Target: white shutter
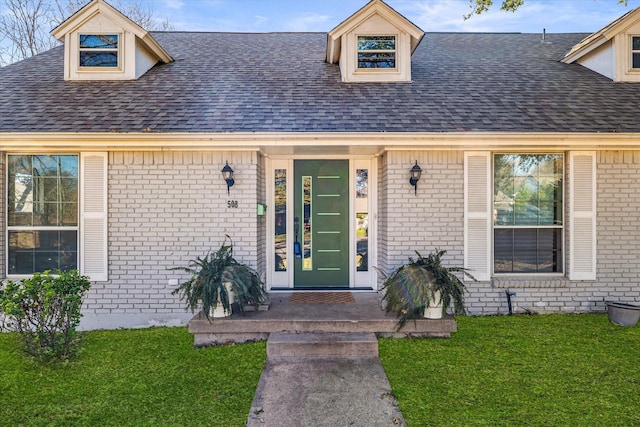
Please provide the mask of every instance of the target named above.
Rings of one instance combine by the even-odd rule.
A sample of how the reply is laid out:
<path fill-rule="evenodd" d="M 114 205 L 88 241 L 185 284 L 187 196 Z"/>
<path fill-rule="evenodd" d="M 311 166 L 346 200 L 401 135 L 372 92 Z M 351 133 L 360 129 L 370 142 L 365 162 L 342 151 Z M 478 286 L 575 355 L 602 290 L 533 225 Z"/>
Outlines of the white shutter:
<path fill-rule="evenodd" d="M 80 189 L 81 193 L 80 202 L 80 273 L 89 276 L 92 281 L 108 281 L 107 244 L 107 153 L 81 153 Z"/>
<path fill-rule="evenodd" d="M 464 184 L 465 188 L 464 249 L 464 258 L 465 268 L 468 268 L 475 278 L 482 281 L 490 281 L 491 271 L 491 165 L 489 152 L 466 152 L 465 157 L 465 169 Z"/>
<path fill-rule="evenodd" d="M 595 152 L 570 152 L 570 216 L 569 220 L 570 234 L 570 245 L 569 278 L 573 280 L 596 280 L 596 169 Z"/>

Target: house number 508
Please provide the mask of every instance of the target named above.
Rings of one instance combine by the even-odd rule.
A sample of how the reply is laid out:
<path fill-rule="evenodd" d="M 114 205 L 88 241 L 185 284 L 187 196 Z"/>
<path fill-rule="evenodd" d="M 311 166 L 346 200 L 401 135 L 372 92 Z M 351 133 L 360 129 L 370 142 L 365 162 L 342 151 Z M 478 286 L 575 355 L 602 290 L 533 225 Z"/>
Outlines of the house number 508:
<path fill-rule="evenodd" d="M 238 208 L 238 201 L 236 200 L 229 200 L 228 203 L 228 208 Z"/>

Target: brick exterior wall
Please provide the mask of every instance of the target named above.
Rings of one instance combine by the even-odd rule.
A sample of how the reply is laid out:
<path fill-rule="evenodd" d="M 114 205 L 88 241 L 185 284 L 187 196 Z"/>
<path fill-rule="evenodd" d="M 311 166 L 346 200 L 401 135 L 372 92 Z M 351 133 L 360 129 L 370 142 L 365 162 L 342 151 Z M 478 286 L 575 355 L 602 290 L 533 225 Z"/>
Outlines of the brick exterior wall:
<path fill-rule="evenodd" d="M 261 273 L 261 277 L 263 281 L 266 279 L 266 262 L 267 262 L 265 250 L 261 249 L 266 247 L 266 242 L 267 236 L 266 232 L 267 220 L 267 216 L 256 216 L 257 225 L 256 223 L 258 256 L 256 264 L 257 270 Z M 269 211 L 269 208 L 274 209 L 266 198 L 266 169 L 264 156 L 258 154 L 257 159 L 257 202 L 266 205 L 267 209 L 267 215 L 272 215 L 274 211 Z"/>
<path fill-rule="evenodd" d="M 640 186 L 640 151 L 602 151 L 597 154 L 597 281 L 570 281 L 565 278 L 514 279 L 510 278 L 495 278 L 489 282 L 467 282 L 469 292 L 466 299 L 468 312 L 475 315 L 508 313 L 506 290 L 517 293 L 512 298 L 512 309 L 517 313 L 530 311 L 538 313 L 603 311 L 607 300 L 616 300 L 640 303 L 640 226 L 640 198 L 637 193 Z M 426 253 L 435 248 L 447 249 L 446 262 L 460 267 L 463 263 L 464 238 L 463 153 L 439 151 L 412 152 L 408 151 L 389 151 L 380 161 L 379 216 L 380 268 L 388 272 L 405 262 L 408 256 L 413 256 L 413 249 Z M 409 170 L 416 160 L 423 170 L 416 197 L 408 182 Z M 565 244 L 565 271 L 568 271 L 569 247 L 568 182 L 565 186 L 566 237 Z"/>
<path fill-rule="evenodd" d="M 431 151 L 389 151 L 381 161 L 379 203 L 379 216 L 380 268 L 387 272 L 391 271 L 407 261 L 408 257 L 415 257 L 415 249 L 425 256 L 436 248 L 447 250 L 446 259 L 453 265 L 463 265 L 464 195 L 463 152 Z M 409 171 L 416 160 L 422 169 L 422 175 L 417 187 L 417 196 L 409 182 Z"/>
<path fill-rule="evenodd" d="M 183 323 L 192 315 L 171 291 L 188 276 L 181 272 L 168 270 L 173 267 L 187 265 L 190 260 L 218 249 L 227 234 L 233 239 L 235 258 L 255 268 L 259 263 L 260 241 L 259 220 L 255 218 L 259 191 L 256 185 L 260 160 L 256 152 L 113 152 L 109 154 L 108 190 L 109 282 L 94 284 L 84 304 L 83 326 L 89 328 L 119 326 L 123 323 L 130 326 Z M 226 160 L 234 170 L 235 183 L 228 196 L 226 185 L 220 172 Z M 237 208 L 229 207 L 228 201 L 238 201 Z"/>
<path fill-rule="evenodd" d="M 6 240 L 7 234 L 6 230 L 7 218 L 7 208 L 6 204 L 8 188 L 7 186 L 6 153 L 0 151 L 0 187 L 1 191 L 0 202 L 0 230 L 3 232 L 0 232 L 0 279 L 5 276 L 7 267 L 6 262 L 7 258 L 6 249 Z"/>
<path fill-rule="evenodd" d="M 171 292 L 186 275 L 168 268 L 186 265 L 189 260 L 218 248 L 228 233 L 233 240 L 237 259 L 254 267 L 264 276 L 266 261 L 266 218 L 256 216 L 256 203 L 270 204 L 266 201 L 265 159 L 257 152 L 113 152 L 109 154 L 108 185 L 109 231 L 109 282 L 94 284 L 85 302 L 83 328 L 184 324 L 192 315 Z M 597 153 L 597 281 L 571 281 L 565 278 L 495 278 L 489 282 L 468 282 L 467 309 L 473 315 L 508 313 L 506 290 L 517 292 L 512 300 L 514 312 L 582 312 L 603 310 L 608 299 L 640 303 L 640 196 L 640 151 L 602 151 Z M 425 255 L 436 248 L 447 250 L 446 263 L 462 267 L 464 246 L 464 157 L 461 151 L 426 151 L 388 151 L 378 161 L 378 269 L 388 272 L 405 262 L 417 250 Z M 0 199 L 0 265 L 3 277 L 6 270 L 6 156 L 0 158 L 0 180 L 3 195 Z M 228 195 L 220 171 L 227 160 L 235 172 L 235 184 Z M 416 196 L 409 182 L 409 170 L 417 160 L 423 171 Z M 568 268 L 569 242 L 565 240 L 565 272 Z M 568 212 L 569 186 L 565 183 L 565 212 Z M 238 201 L 238 208 L 230 208 L 227 201 Z M 570 224 L 565 213 L 567 237 Z"/>

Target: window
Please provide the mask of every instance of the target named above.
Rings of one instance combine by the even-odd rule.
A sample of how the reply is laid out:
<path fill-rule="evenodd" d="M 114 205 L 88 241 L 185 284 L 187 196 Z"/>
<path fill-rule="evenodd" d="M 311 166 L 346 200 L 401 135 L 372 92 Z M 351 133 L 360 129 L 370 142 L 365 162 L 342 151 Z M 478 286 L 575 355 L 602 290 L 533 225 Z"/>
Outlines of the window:
<path fill-rule="evenodd" d="M 274 233 L 275 271 L 287 271 L 287 234 L 286 219 L 287 215 L 286 196 L 286 180 L 287 178 L 286 169 L 278 169 L 274 170 L 274 202 L 275 206 L 274 211 Z"/>
<path fill-rule="evenodd" d="M 396 36 L 357 36 L 357 43 L 358 69 L 389 69 L 396 68 Z"/>
<path fill-rule="evenodd" d="M 494 159 L 493 225 L 494 231 L 494 273 L 563 273 L 563 154 L 495 154 Z"/>
<path fill-rule="evenodd" d="M 640 69 L 640 37 L 638 37 L 634 36 L 633 38 L 632 36 L 632 68 L 635 69 Z"/>
<path fill-rule="evenodd" d="M 80 67 L 102 67 L 117 68 L 119 65 L 119 36 L 116 34 L 80 34 L 80 52 L 79 63 Z"/>
<path fill-rule="evenodd" d="M 35 272 L 76 269 L 78 265 L 78 179 L 79 164 L 77 155 L 8 155 L 8 253 L 7 271 L 9 275 L 31 274 Z"/>
<path fill-rule="evenodd" d="M 356 271 L 368 271 L 368 257 L 369 235 L 368 192 L 369 183 L 368 174 L 368 169 L 364 169 L 356 168 L 356 189 L 355 187 L 356 198 Z"/>

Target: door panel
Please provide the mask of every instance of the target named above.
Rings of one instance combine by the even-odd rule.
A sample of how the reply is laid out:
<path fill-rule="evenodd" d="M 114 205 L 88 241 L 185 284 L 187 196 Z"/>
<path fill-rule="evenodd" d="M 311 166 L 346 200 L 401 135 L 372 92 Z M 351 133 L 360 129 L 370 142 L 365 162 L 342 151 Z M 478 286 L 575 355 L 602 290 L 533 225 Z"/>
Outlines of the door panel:
<path fill-rule="evenodd" d="M 349 160 L 295 160 L 294 165 L 294 251 L 295 255 L 294 266 L 294 288 L 349 288 Z"/>

